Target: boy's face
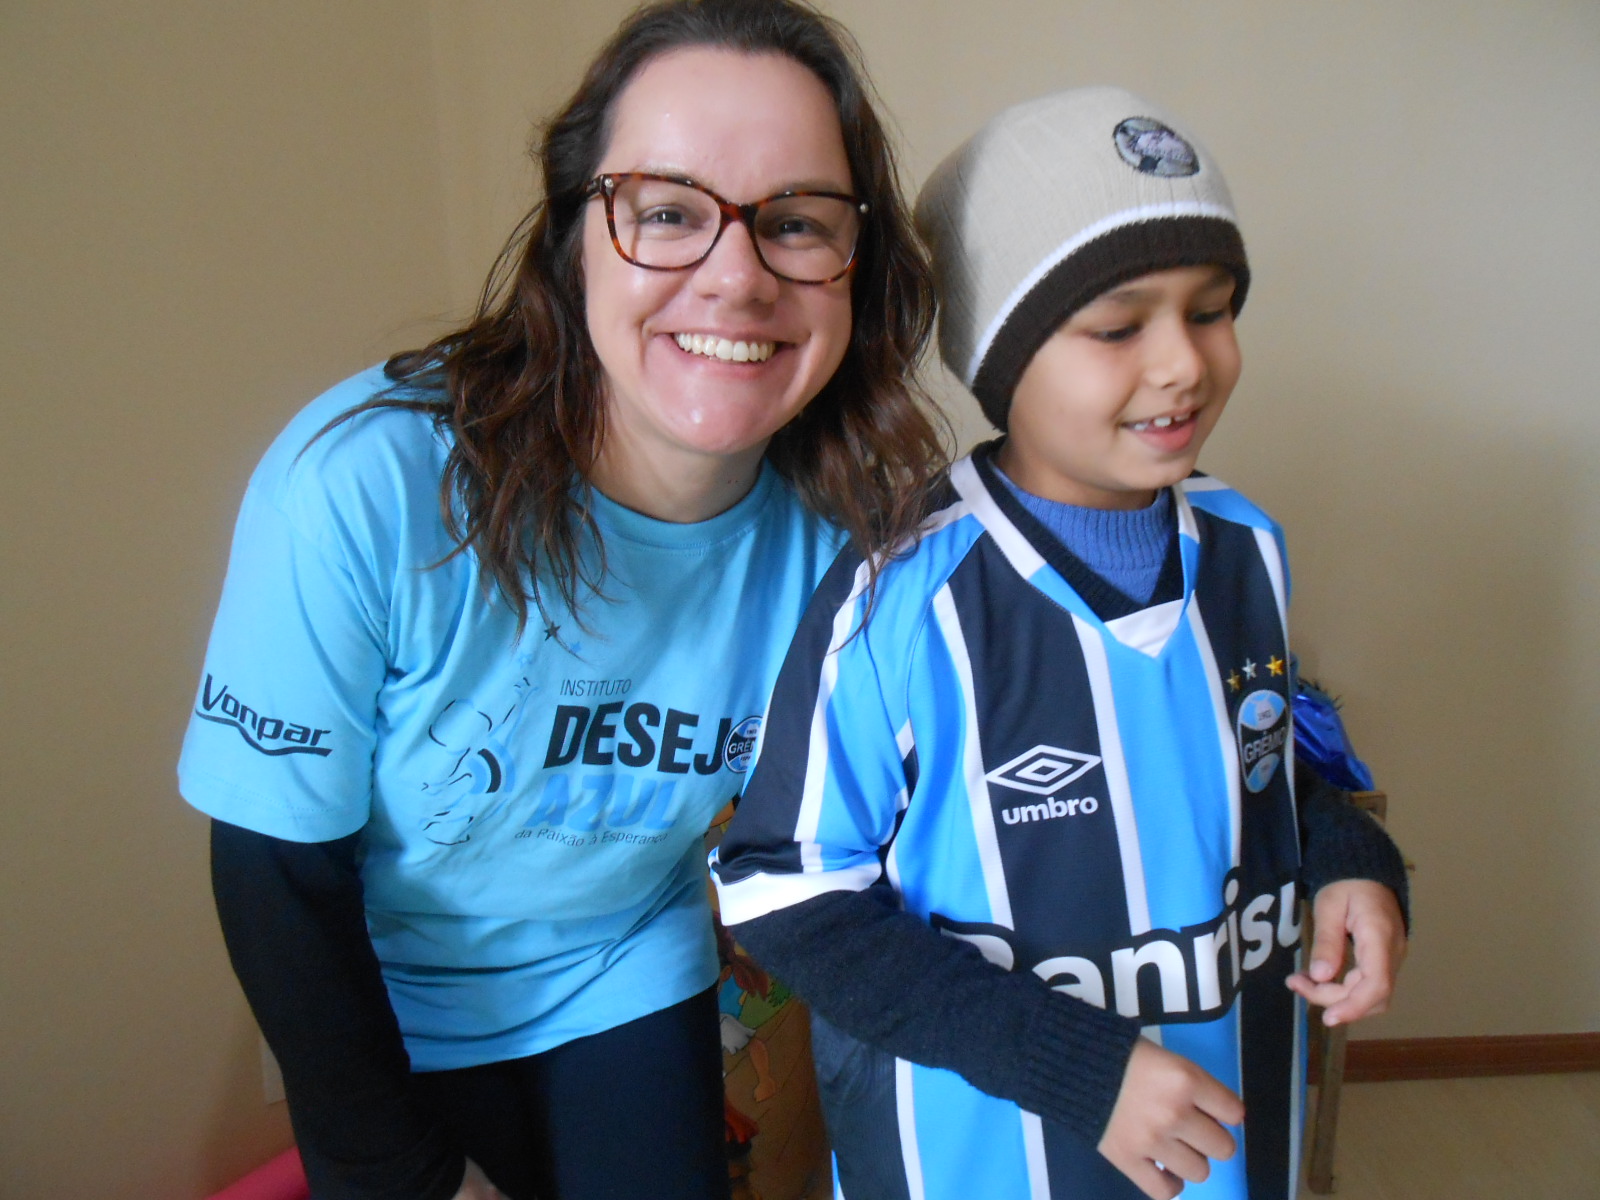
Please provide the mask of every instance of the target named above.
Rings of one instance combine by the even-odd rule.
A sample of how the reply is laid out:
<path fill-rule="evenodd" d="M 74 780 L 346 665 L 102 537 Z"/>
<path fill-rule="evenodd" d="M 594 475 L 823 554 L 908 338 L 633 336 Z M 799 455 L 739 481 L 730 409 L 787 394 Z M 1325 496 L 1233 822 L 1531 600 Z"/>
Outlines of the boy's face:
<path fill-rule="evenodd" d="M 1033 356 L 1016 386 L 1009 417 L 1009 434 L 996 461 L 1019 487 L 1043 497 L 1095 509 L 1135 509 L 1152 503 L 1157 491 L 1189 476 L 1238 379 L 1242 365 L 1230 307 L 1235 278 L 1222 267 L 1189 267 L 1153 272 L 1112 288 L 1072 315 Z"/>

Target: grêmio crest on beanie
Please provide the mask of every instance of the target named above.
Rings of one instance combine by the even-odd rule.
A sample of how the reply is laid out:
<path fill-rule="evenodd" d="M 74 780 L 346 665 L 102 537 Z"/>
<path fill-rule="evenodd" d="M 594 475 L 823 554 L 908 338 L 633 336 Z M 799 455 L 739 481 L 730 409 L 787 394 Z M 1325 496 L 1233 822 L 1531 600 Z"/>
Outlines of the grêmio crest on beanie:
<path fill-rule="evenodd" d="M 973 391 L 989 421 L 1004 431 L 1015 385 L 1035 352 L 1062 322 L 1105 290 L 1146 273 L 1184 266 L 1222 265 L 1236 277 L 1233 312 L 1241 308 L 1249 283 L 1249 268 L 1227 185 L 1217 165 L 1202 145 L 1156 106 L 1119 88 L 1097 87 L 1059 92 L 1012 107 L 990 121 L 935 168 L 915 206 L 917 227 L 931 248 L 940 307 L 939 346 L 945 365 Z"/>

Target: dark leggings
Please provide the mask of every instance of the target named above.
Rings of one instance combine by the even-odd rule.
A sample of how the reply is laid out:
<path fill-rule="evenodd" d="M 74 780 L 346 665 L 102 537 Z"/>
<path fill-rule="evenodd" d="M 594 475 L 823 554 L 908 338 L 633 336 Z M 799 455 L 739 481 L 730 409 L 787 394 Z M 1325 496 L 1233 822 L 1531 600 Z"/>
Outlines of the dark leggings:
<path fill-rule="evenodd" d="M 437 1110 L 455 1141 L 512 1200 L 727 1200 L 729 1193 L 724 1141 L 722 1062 L 714 988 L 664 1010 L 526 1058 L 463 1069 L 415 1074 L 413 1078 L 421 1096 Z"/>

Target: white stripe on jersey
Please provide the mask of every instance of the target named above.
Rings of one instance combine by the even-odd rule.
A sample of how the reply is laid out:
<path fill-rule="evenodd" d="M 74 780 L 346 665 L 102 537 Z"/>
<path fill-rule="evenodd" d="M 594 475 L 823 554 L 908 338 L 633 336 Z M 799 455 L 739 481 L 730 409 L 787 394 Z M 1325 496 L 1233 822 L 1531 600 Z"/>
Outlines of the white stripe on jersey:
<path fill-rule="evenodd" d="M 914 735 L 908 718 L 896 734 L 896 747 L 902 760 L 904 760 L 914 747 Z"/>
<path fill-rule="evenodd" d="M 885 860 L 885 873 L 897 896 L 901 896 L 902 890 L 898 856 L 899 838 L 893 838 L 889 844 L 889 850 Z M 908 719 L 896 735 L 897 750 L 903 763 L 914 747 L 914 735 Z M 909 787 L 902 787 L 895 798 L 896 812 L 902 812 L 909 806 Z"/>
<path fill-rule="evenodd" d="M 876 883 L 882 872 L 876 862 L 843 868 L 803 873 L 779 873 L 757 872 L 734 883 L 718 884 L 718 900 L 722 920 L 729 925 L 738 924 L 834 891 L 862 891 Z"/>
<path fill-rule="evenodd" d="M 1230 490 L 1230 486 L 1224 482 L 1212 476 L 1193 476 L 1179 482 L 1178 489 L 1199 492 L 1207 491 Z"/>
<path fill-rule="evenodd" d="M 1286 577 L 1277 539 L 1270 530 L 1257 528 L 1254 532 L 1264 565 L 1271 582 L 1283 630 L 1284 640 L 1288 645 L 1287 604 Z"/>
<path fill-rule="evenodd" d="M 1138 936 L 1152 929 L 1137 826 L 1105 648 L 1092 624 L 1075 614 L 1072 619 L 1081 646 L 1101 741 L 1102 764 L 1115 820 L 1131 934 Z"/>
<path fill-rule="evenodd" d="M 993 923 L 1013 929 L 1013 919 L 983 761 L 975 701 L 975 687 L 970 659 L 949 584 L 944 584 L 933 599 L 934 614 L 956 672 L 962 694 L 964 734 L 962 773 Z"/>
<path fill-rule="evenodd" d="M 1180 598 L 1145 608 L 1118 618 L 1105 622 L 1106 628 L 1119 642 L 1152 658 L 1158 658 L 1180 623 L 1185 601 Z"/>
<path fill-rule="evenodd" d="M 869 578 L 868 564 L 864 562 L 856 569 L 854 583 L 850 595 L 835 613 L 829 646 L 822 662 L 817 695 L 811 716 L 806 768 L 799 812 L 797 816 L 794 840 L 799 846 L 802 871 L 809 874 L 823 871 L 822 850 L 817 840 L 827 778 L 828 744 L 827 712 L 837 680 L 839 658 L 838 649 L 844 645 L 855 627 L 857 603 L 867 589 Z"/>
<path fill-rule="evenodd" d="M 1045 564 L 1044 558 L 1021 533 L 992 499 L 969 455 L 956 463 L 950 468 L 950 479 L 972 513 L 976 517 L 1017 572 L 1025 579 L 1031 579 Z"/>
<path fill-rule="evenodd" d="M 1304 1041 L 1306 1033 L 1307 1009 L 1304 999 L 1296 995 L 1291 1066 L 1289 1130 L 1290 1159 L 1286 1195 L 1295 1196 L 1299 1185 L 1303 1139 L 1303 1103 L 1306 1089 L 1304 1076 L 1306 1047 Z M 1306 947 L 1302 946 L 1296 950 L 1296 970 L 1303 970 Z"/>
<path fill-rule="evenodd" d="M 1051 1200 L 1051 1195 L 1047 1162 L 1041 1118 L 1037 1114 L 1019 1109 L 1022 1125 L 1026 1164 L 1029 1182 L 1030 1200 Z"/>
<path fill-rule="evenodd" d="M 910 1200 L 925 1200 L 925 1187 L 917 1134 L 913 1080 L 914 1066 L 909 1061 L 897 1058 L 895 1062 L 895 1088 L 898 1129 L 907 1187 Z"/>
<path fill-rule="evenodd" d="M 967 516 L 971 511 L 966 499 L 961 499 L 928 517 L 919 525 L 914 538 L 919 540 L 941 530 Z M 886 556 L 890 559 L 907 550 L 912 542 L 911 538 L 895 546 L 897 547 Z"/>
<path fill-rule="evenodd" d="M 903 890 L 898 858 L 898 848 L 901 840 L 895 837 L 889 844 L 889 849 L 885 859 L 884 872 L 895 893 L 897 899 L 903 896 Z"/>
<path fill-rule="evenodd" d="M 1188 618 L 1194 642 L 1204 671 L 1221 752 L 1220 759 L 1226 778 L 1230 835 L 1230 865 L 1238 868 L 1241 859 L 1242 817 L 1242 789 L 1239 761 L 1222 681 L 1212 645 L 1207 632 L 1198 596 L 1191 597 Z"/>
<path fill-rule="evenodd" d="M 1172 489 L 1180 537 L 1187 538 L 1198 545 L 1199 539 L 1198 525 L 1192 507 L 1186 497 L 1185 490 L 1226 490 L 1227 485 L 1208 477 L 1185 480 L 1179 486 Z M 1193 487 L 1200 484 L 1215 485 L 1204 487 Z"/>

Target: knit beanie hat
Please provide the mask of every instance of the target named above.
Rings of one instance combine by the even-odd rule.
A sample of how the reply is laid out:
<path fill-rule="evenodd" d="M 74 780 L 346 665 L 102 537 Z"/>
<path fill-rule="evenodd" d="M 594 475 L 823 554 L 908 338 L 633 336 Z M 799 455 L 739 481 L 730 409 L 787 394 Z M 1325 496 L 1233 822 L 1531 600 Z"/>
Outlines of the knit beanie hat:
<path fill-rule="evenodd" d="M 921 191 L 914 216 L 931 249 L 940 306 L 939 343 L 944 364 L 971 389 L 991 423 L 1004 431 L 1015 385 L 1036 351 L 1063 321 L 1109 288 L 1155 270 L 1216 264 L 1227 268 L 1238 280 L 1231 307 L 1238 313 L 1249 285 L 1249 269 L 1228 189 L 1216 162 L 1196 139 L 1154 105 L 1121 89 L 1098 87 L 1060 92 L 1015 106 L 996 116 L 940 164 Z"/>

